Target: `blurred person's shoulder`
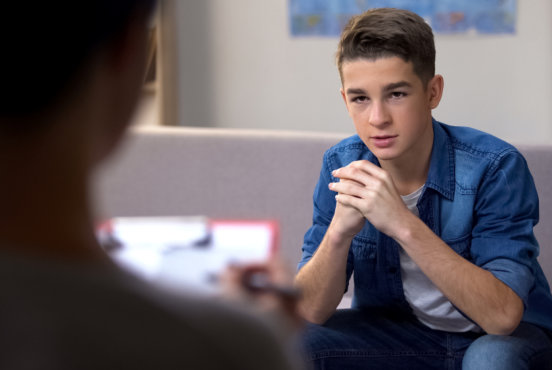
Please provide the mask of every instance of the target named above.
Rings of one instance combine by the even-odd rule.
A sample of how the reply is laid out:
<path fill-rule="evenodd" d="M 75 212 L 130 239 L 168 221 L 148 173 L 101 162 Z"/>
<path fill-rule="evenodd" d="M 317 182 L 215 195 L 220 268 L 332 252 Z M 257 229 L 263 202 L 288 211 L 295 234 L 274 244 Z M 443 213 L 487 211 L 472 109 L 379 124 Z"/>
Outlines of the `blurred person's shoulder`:
<path fill-rule="evenodd" d="M 237 307 L 193 296 L 173 295 L 156 289 L 116 268 L 68 264 L 40 259 L 30 259 L 0 254 L 0 321 L 3 329 L 0 333 L 0 367 L 5 369 L 26 367 L 30 369 L 101 368 L 124 368 L 257 369 L 293 369 L 289 354 L 269 323 Z"/>

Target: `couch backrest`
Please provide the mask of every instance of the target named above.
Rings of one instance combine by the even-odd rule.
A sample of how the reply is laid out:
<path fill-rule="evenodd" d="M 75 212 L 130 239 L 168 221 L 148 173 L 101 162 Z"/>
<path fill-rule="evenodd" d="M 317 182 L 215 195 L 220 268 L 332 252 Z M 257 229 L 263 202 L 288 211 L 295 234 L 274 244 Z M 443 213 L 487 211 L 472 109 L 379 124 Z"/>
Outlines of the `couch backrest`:
<path fill-rule="evenodd" d="M 525 157 L 527 161 L 535 182 L 539 196 L 540 221 L 535 228 L 535 234 L 540 245 L 540 252 L 539 261 L 548 279 L 548 283 L 552 283 L 552 186 L 552 145 L 548 146 L 538 145 L 517 145 L 518 148 Z"/>
<path fill-rule="evenodd" d="M 280 236 L 282 254 L 293 266 L 300 259 L 303 234 L 310 225 L 312 216 L 312 192 L 318 177 L 324 151 L 343 138 L 345 134 L 332 134 L 219 129 L 180 128 L 155 127 L 134 129 L 125 144 L 109 163 L 98 171 L 97 197 L 100 219 L 114 216 L 203 215 L 213 218 L 232 219 L 274 219 L 280 222 Z M 552 274 L 552 191 L 548 185 L 552 177 L 549 168 L 552 164 L 552 147 L 519 146 L 526 157 L 535 179 L 541 202 L 541 221 L 535 231 L 541 245 L 540 261 L 550 281 Z"/>
<path fill-rule="evenodd" d="M 132 132 L 125 144 L 112 160 L 99 174 L 99 192 L 100 216 L 204 215 L 212 218 L 233 219 L 276 219 L 280 225 L 280 242 L 283 256 L 294 264 L 299 260 L 303 235 L 311 223 L 312 215 L 312 193 L 319 174 L 323 152 L 343 137 L 343 135 L 214 129 L 182 128 L 142 128 Z"/>

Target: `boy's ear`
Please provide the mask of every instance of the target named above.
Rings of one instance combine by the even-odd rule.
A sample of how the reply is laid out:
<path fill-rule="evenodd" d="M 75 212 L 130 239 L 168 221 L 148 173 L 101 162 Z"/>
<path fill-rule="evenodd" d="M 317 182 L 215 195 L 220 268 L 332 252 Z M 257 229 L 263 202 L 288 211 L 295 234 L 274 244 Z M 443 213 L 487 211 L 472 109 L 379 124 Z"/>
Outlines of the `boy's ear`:
<path fill-rule="evenodd" d="M 444 88 L 444 80 L 442 75 L 435 75 L 428 83 L 428 87 L 429 106 L 431 110 L 437 108 L 441 100 Z"/>

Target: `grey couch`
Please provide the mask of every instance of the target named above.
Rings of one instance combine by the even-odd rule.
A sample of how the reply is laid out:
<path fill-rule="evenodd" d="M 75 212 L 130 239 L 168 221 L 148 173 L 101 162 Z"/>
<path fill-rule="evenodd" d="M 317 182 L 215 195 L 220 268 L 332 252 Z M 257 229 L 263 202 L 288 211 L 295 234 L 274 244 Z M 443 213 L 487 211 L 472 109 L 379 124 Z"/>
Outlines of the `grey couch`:
<path fill-rule="evenodd" d="M 153 127 L 134 129 L 123 146 L 110 162 L 98 171 L 97 178 L 96 196 L 99 207 L 98 219 L 116 216 L 203 215 L 214 218 L 231 219 L 273 219 L 279 221 L 282 256 L 294 267 L 300 257 L 303 234 L 311 224 L 312 210 L 312 192 L 318 178 L 323 152 L 345 136 L 341 134 L 214 129 Z M 542 248 L 539 258 L 549 282 L 552 281 L 552 180 L 552 146 L 539 146 L 521 145 L 517 146 L 525 156 L 534 177 L 540 198 L 540 222 L 534 230 Z"/>

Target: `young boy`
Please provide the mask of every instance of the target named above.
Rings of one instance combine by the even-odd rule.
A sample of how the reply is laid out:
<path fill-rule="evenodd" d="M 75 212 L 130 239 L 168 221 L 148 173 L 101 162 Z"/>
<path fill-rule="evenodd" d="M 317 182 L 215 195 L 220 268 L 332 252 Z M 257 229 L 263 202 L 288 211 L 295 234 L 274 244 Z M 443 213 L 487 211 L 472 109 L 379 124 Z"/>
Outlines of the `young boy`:
<path fill-rule="evenodd" d="M 0 63 L 4 74 L 2 87 L 5 92 L 0 100 L 0 272 L 0 369 L 293 369 L 295 363 L 268 323 L 243 309 L 190 297 L 175 297 L 155 290 L 117 268 L 106 255 L 95 238 L 92 203 L 89 196 L 92 172 L 116 147 L 123 135 L 136 105 L 143 82 L 149 19 L 154 0 L 85 0 L 81 1 L 9 1 L 2 5 L 5 17 L 1 25 L 4 55 Z"/>
<path fill-rule="evenodd" d="M 469 128 L 449 126 L 432 119 L 432 110 L 438 106 L 443 92 L 443 77 L 435 74 L 435 51 L 432 30 L 419 16 L 408 11 L 393 9 L 376 9 L 352 18 L 342 33 L 337 52 L 337 63 L 342 83 L 341 94 L 358 133 L 325 152 L 320 178 L 315 190 L 313 224 L 306 234 L 296 282 L 303 290 L 302 313 L 311 323 L 306 338 L 307 351 L 316 368 L 328 369 L 394 368 L 425 369 L 465 368 L 472 369 L 520 369 L 539 365 L 552 356 L 552 300 L 548 284 L 537 262 L 538 248 L 532 229 L 538 220 L 538 198 L 532 178 L 524 159 L 514 147 L 492 136 Z M 354 297 L 352 310 L 336 310 L 354 270 Z"/>

